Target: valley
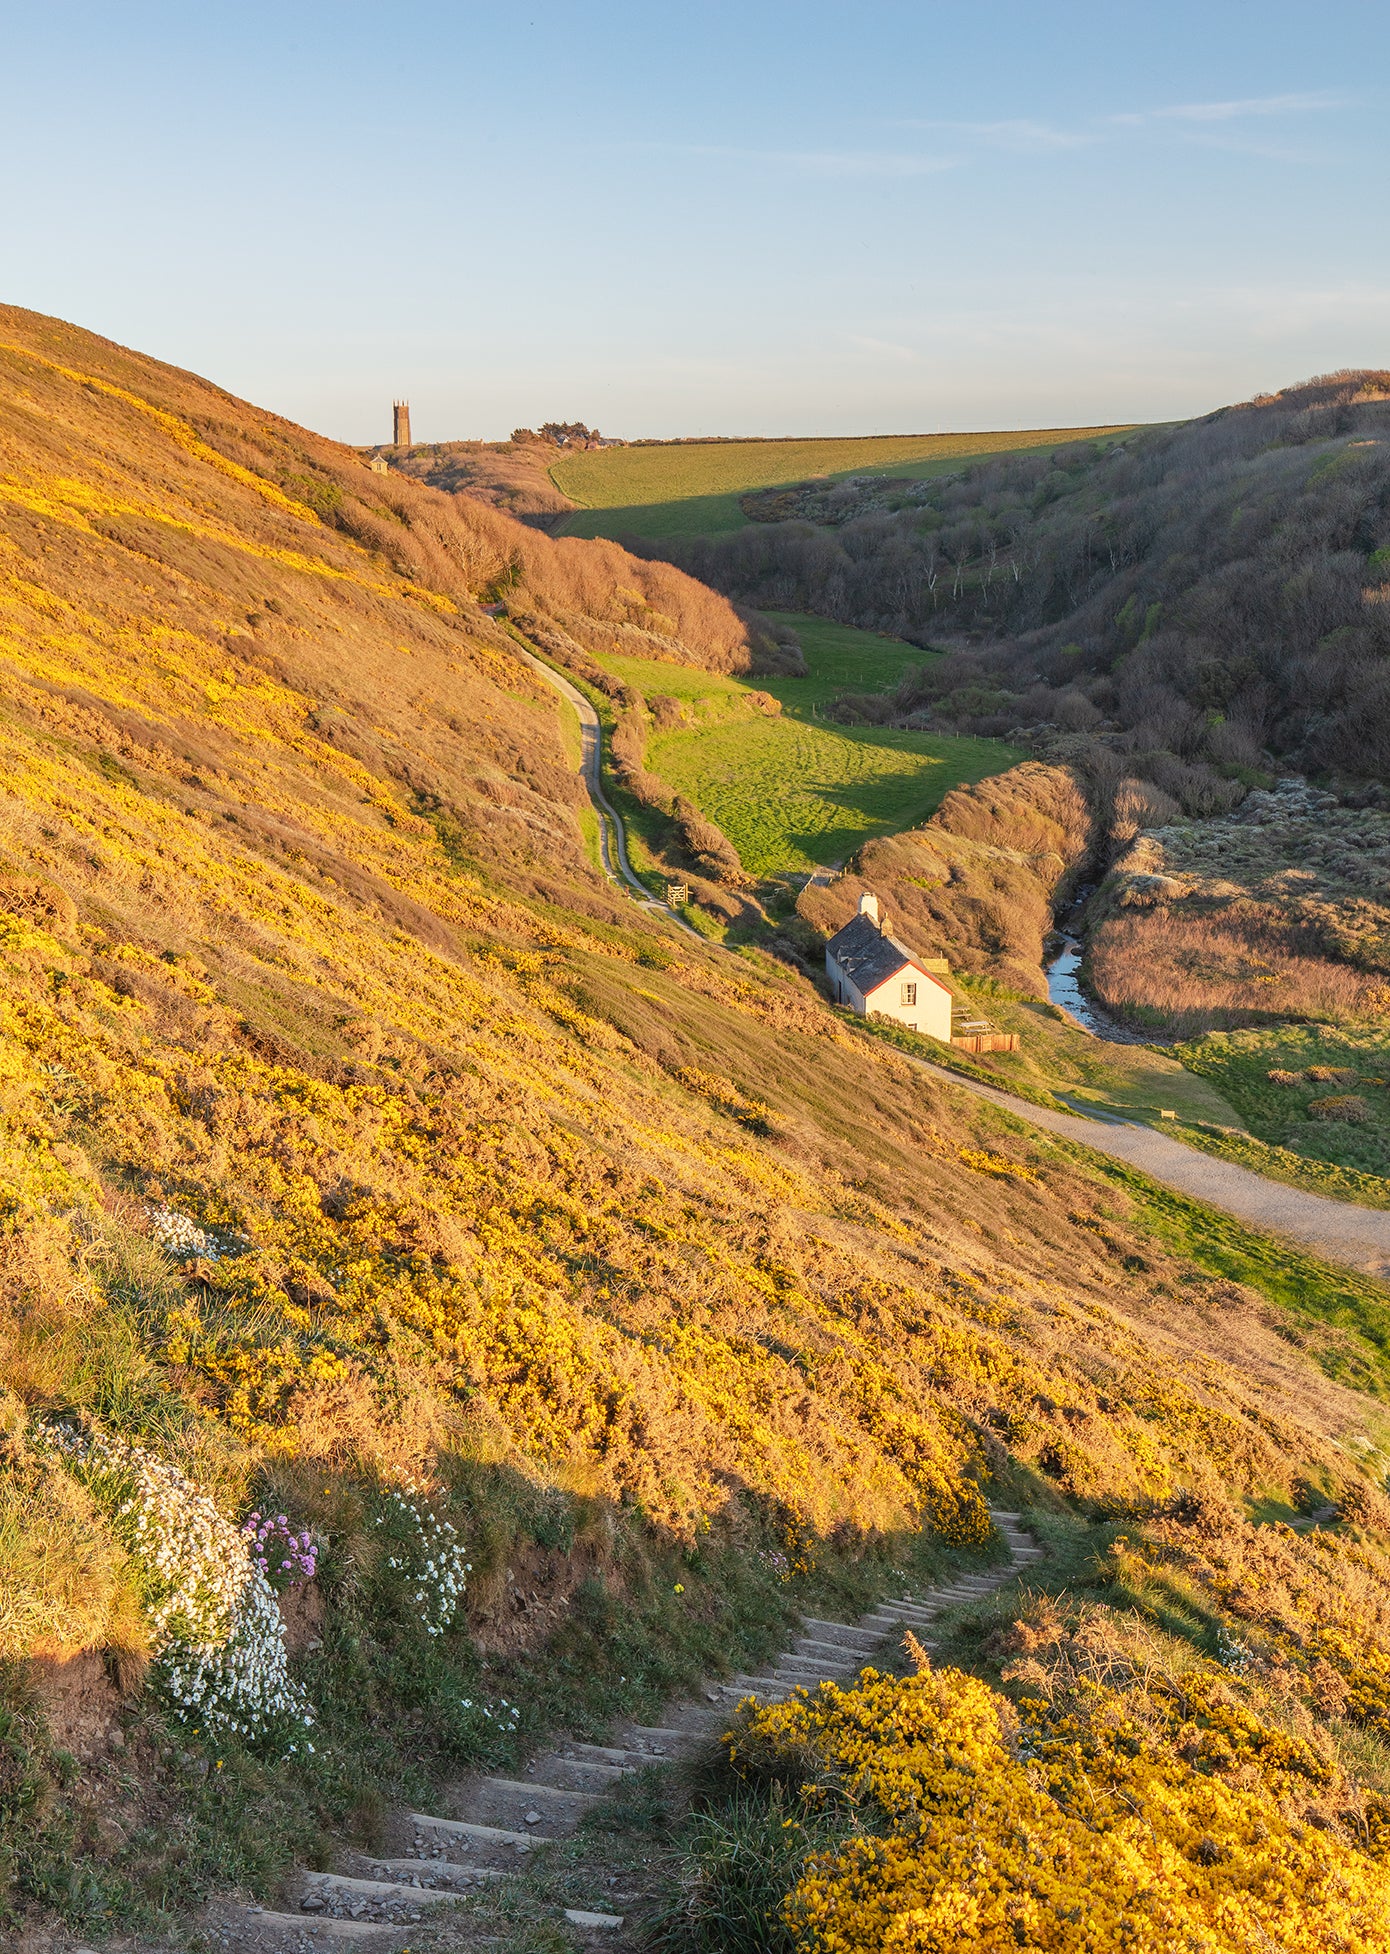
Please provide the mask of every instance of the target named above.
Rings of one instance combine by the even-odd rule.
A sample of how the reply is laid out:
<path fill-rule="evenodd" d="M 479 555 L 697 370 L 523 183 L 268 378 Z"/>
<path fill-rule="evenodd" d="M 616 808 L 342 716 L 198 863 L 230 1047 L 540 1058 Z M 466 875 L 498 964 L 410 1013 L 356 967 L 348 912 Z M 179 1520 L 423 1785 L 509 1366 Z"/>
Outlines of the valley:
<path fill-rule="evenodd" d="M 1045 1843 L 1051 1908 L 1095 1904 L 1106 1950 L 1209 1935 L 1378 1950 L 1387 1905 L 1390 1303 L 1378 1266 L 1221 1207 L 1202 1148 L 1287 1154 L 1368 1238 L 1385 1228 L 1379 1181 L 1377 827 L 1339 775 L 1312 884 L 1288 885 L 1274 830 L 1236 856 L 1248 781 L 1224 773 L 1216 726 L 1167 746 L 964 694 L 1004 665 L 781 604 L 756 612 L 662 558 L 516 521 L 64 322 L 8 307 L 0 315 L 0 767 L 0 1823 L 2 1931 L 27 1950 L 365 1945 L 370 1950 L 643 1946 L 712 1954 L 771 1922 L 797 1952 L 886 1944 L 884 1923 L 953 1892 L 957 1850 L 984 1855 L 1003 1907 L 1033 1892 L 1017 1829 Z M 1157 941 L 1187 912 L 1321 933 L 1314 961 L 1345 973 L 1308 1016 L 1206 1025 L 1202 1008 L 1233 1009 L 1225 963 L 1171 1045 L 1103 1045 L 1048 1004 L 1043 969 L 1061 915 L 1087 930 L 1087 979 L 1142 1032 L 1134 995 L 1104 988 L 1104 930 L 1136 921 Z M 1022 1036 L 1019 1051 L 966 1055 L 834 1007 L 821 980 L 824 941 L 869 892 L 975 1010 Z M 414 1864 L 496 1870 L 521 1869 L 428 1909 Z M 1146 1169 L 1169 1113 L 1192 1181 L 1180 1192 Z M 1367 1105 L 1318 1159 L 1319 1097 Z M 1062 644 L 1040 650 L 1051 702 L 1082 689 Z M 629 480 L 641 495 L 743 491 L 693 475 Z M 558 678 L 594 710 L 608 773 L 584 772 L 584 725 Z M 620 838 L 640 885 L 689 884 L 677 918 L 621 878 Z M 1078 1821 L 1066 1759 L 1081 1759 L 1106 1823 Z M 645 1760 L 678 1703 L 692 1757 Z M 952 1756 L 989 1790 L 966 1814 Z M 531 1857 L 548 1811 L 577 1822 Z"/>
<path fill-rule="evenodd" d="M 599 660 L 604 669 L 651 700 L 674 700 L 682 722 L 651 735 L 646 764 L 719 826 L 753 877 L 786 876 L 845 861 L 868 837 L 914 825 L 931 814 L 951 788 L 1006 769 L 1022 754 L 1001 741 L 838 725 L 819 711 L 849 687 L 886 690 L 923 656 L 913 647 L 816 619 L 773 613 L 774 620 L 795 632 L 806 658 L 806 676 L 760 675 L 756 680 L 720 676 L 614 655 Z"/>

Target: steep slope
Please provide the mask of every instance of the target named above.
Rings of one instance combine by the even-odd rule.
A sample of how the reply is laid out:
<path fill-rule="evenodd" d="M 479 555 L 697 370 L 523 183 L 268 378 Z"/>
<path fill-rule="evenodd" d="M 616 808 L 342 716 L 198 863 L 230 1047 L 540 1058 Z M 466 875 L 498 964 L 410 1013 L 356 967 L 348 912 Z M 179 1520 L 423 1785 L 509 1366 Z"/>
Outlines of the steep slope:
<path fill-rule="evenodd" d="M 281 1855 L 449 1763 L 513 1755 L 527 1728 L 649 1705 L 704 1666 L 758 1657 L 801 1592 L 868 1597 L 904 1555 L 990 1550 L 989 1481 L 1035 1486 L 1044 1502 L 1142 1507 L 1178 1487 L 1290 1499 L 1303 1480 L 1365 1505 L 1368 1401 L 1326 1373 L 1375 1384 L 1374 1299 L 1342 1291 L 1343 1328 L 1290 1327 L 1281 1312 L 1158 1244 L 1126 1195 L 1074 1160 L 927 1086 L 770 960 L 709 950 L 635 914 L 588 862 L 560 710 L 478 603 L 504 584 L 572 636 L 644 634 L 701 659 L 749 657 L 747 634 L 722 600 L 603 544 L 558 543 L 427 489 L 373 476 L 346 450 L 73 328 L 10 310 L 0 321 L 0 763 L 7 788 L 0 842 L 3 1313 L 0 1317 L 0 1655 L 48 1663 L 6 1683 L 0 1822 L 17 1908 L 44 1905 L 85 1924 L 183 1905 L 211 1880 L 267 1880 Z M 297 1657 L 287 1673 L 266 1599 L 228 1528 L 253 1505 L 315 1548 L 273 1566 Z M 54 1759 L 29 1692 L 46 1689 L 57 1741 L 74 1677 L 92 1677 L 84 1774 Z"/>
<path fill-rule="evenodd" d="M 1090 858 L 1098 827 L 1085 784 L 1072 769 L 1029 762 L 982 782 L 953 790 L 930 820 L 911 831 L 870 841 L 857 852 L 850 872 L 826 887 L 810 883 L 799 899 L 800 912 L 828 936 L 856 911 L 861 893 L 870 888 L 885 900 L 895 928 L 901 928 L 921 955 L 946 956 L 954 969 L 991 977 L 1022 996 L 1044 996 L 1043 945 L 1055 915 Z"/>

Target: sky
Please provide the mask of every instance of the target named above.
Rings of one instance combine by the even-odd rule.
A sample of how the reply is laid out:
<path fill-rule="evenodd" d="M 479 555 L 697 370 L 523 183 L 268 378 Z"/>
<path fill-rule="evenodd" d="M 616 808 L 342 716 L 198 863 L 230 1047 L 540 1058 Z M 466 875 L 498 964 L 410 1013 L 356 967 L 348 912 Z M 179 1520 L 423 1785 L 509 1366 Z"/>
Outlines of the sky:
<path fill-rule="evenodd" d="M 796 0 L 390 0 L 200 0 L 0 1 L 0 300 L 55 314 L 179 365 L 323 432 L 355 443 L 389 440 L 391 399 L 409 397 L 416 441 L 504 437 L 514 425 L 577 419 L 623 437 L 915 432 L 1177 419 L 1342 366 L 1390 366 L 1390 257 L 1384 245 L 1390 126 L 1383 0 Z"/>

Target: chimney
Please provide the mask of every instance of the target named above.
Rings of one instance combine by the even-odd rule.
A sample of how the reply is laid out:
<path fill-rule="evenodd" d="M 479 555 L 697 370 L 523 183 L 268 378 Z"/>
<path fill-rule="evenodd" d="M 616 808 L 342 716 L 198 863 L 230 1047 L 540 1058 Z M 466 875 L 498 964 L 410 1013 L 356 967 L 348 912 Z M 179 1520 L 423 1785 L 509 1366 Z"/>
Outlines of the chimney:
<path fill-rule="evenodd" d="M 878 898 L 874 894 L 866 892 L 861 895 L 859 907 L 859 914 L 868 916 L 877 926 L 882 927 L 880 923 Z"/>
<path fill-rule="evenodd" d="M 410 414 L 409 402 L 404 400 L 393 401 L 393 445 L 400 447 L 411 447 Z"/>

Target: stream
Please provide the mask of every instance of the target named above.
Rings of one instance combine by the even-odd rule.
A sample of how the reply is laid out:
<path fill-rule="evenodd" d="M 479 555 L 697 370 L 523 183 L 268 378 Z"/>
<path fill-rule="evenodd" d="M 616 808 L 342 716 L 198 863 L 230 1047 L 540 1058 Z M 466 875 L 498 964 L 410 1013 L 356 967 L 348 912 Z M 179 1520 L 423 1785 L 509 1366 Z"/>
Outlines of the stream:
<path fill-rule="evenodd" d="M 1062 949 L 1044 968 L 1050 1001 L 1095 1035 L 1110 1042 L 1137 1044 L 1153 1042 L 1153 1035 L 1133 1031 L 1121 1025 L 1091 1000 L 1081 988 L 1078 974 L 1082 958 L 1080 939 L 1064 933 Z"/>

